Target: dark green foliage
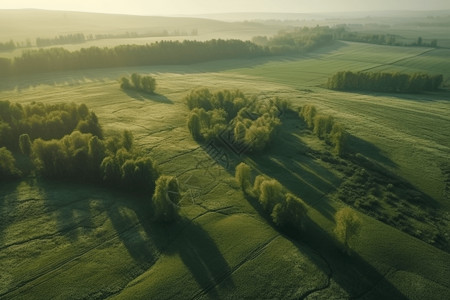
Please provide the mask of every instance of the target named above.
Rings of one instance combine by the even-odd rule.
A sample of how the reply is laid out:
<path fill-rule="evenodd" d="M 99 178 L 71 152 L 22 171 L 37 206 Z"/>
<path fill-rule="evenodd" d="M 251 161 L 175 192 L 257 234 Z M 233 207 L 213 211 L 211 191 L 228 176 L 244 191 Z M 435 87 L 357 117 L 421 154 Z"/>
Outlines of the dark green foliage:
<path fill-rule="evenodd" d="M 120 82 L 120 87 L 125 90 L 130 89 L 142 92 L 153 94 L 156 88 L 156 80 L 151 76 L 143 76 L 139 74 L 135 73 L 133 73 L 130 78 L 124 77 L 121 78 L 119 82 Z"/>
<path fill-rule="evenodd" d="M 41 47 L 45 47 L 55 45 L 73 44 L 84 43 L 86 40 L 85 35 L 82 33 L 76 33 L 74 34 L 60 35 L 54 38 L 36 38 L 36 46 Z"/>
<path fill-rule="evenodd" d="M 0 180 L 11 179 L 20 177 L 21 173 L 16 167 L 16 163 L 15 159 L 10 151 L 4 147 L 3 147 L 1 148 L 0 149 Z"/>
<path fill-rule="evenodd" d="M 328 80 L 327 87 L 331 89 L 340 90 L 353 90 L 366 91 L 383 92 L 406 93 L 419 93 L 425 91 L 437 91 L 443 82 L 443 75 L 433 75 L 417 73 L 413 74 L 391 73 L 383 72 L 379 73 L 371 72 L 359 72 L 343 71 L 335 74 Z"/>
<path fill-rule="evenodd" d="M 22 153 L 27 156 L 30 156 L 32 151 L 31 146 L 31 142 L 30 138 L 28 134 L 23 134 L 19 136 L 19 147 Z"/>
<path fill-rule="evenodd" d="M 331 133 L 332 128 L 334 124 L 334 120 L 332 116 L 328 115 L 317 114 L 314 118 L 314 132 L 319 138 L 324 139 Z"/>
<path fill-rule="evenodd" d="M 178 218 L 178 214 L 179 208 L 177 204 L 179 200 L 179 186 L 175 177 L 169 176 L 161 175 L 156 182 L 156 187 L 155 192 L 152 198 L 152 202 L 154 210 L 154 216 L 156 221 L 163 222 L 172 222 Z"/>
<path fill-rule="evenodd" d="M 256 98 L 248 99 L 243 93 L 238 90 L 232 91 L 228 90 L 224 90 L 214 93 L 210 92 L 207 88 L 192 90 L 185 98 L 188 108 L 192 111 L 188 118 L 188 127 L 195 140 L 199 141 L 217 139 L 222 135 L 227 137 L 227 143 L 235 143 L 249 151 L 262 151 L 270 142 L 273 138 L 277 129 L 281 124 L 280 116 L 285 112 L 291 109 L 289 101 L 278 99 L 267 101 L 260 101 Z"/>
<path fill-rule="evenodd" d="M 77 105 L 73 103 L 55 104 L 45 104 L 33 102 L 27 105 L 22 105 L 5 101 L 0 101 L 0 146 L 4 146 L 13 151 L 19 151 L 19 137 L 24 134 L 28 134 L 30 141 L 40 138 L 44 140 L 59 139 L 72 132 L 76 129 L 83 133 L 89 133 L 102 138 L 103 133 L 97 117 L 92 111 L 91 113 L 85 104 Z"/>
<path fill-rule="evenodd" d="M 279 226 L 285 228 L 293 228 L 297 230 L 301 230 L 302 228 L 303 222 L 306 216 L 307 211 L 305 203 L 301 199 L 290 193 L 285 194 L 285 201 L 279 203 L 274 206 L 271 216 L 274 223 Z"/>

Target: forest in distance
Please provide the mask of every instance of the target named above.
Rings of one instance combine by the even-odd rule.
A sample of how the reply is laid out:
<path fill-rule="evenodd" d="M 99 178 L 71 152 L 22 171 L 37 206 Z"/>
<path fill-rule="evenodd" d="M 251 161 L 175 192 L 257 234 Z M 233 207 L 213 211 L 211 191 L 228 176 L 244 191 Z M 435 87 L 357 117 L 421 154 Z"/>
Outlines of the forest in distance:
<path fill-rule="evenodd" d="M 0 299 L 419 299 L 442 300 L 450 294 L 450 143 L 450 49 L 447 34 L 450 11 L 401 11 L 309 14 L 247 13 L 163 17 L 38 10 L 4 10 L 0 9 L 0 102 Z"/>

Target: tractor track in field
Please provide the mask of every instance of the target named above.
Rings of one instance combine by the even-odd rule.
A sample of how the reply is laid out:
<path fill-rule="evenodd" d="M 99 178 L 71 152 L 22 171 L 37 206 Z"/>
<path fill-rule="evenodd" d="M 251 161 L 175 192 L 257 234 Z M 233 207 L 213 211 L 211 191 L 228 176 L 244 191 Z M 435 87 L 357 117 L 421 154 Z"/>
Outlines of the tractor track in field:
<path fill-rule="evenodd" d="M 208 294 L 209 291 L 213 290 L 228 279 L 240 268 L 246 263 L 256 258 L 263 253 L 264 249 L 271 243 L 276 239 L 282 235 L 276 234 L 268 240 L 252 250 L 247 256 L 227 272 L 222 274 L 216 278 L 213 278 L 211 283 L 206 287 L 200 290 L 191 297 L 191 299 L 198 299 Z"/>
<path fill-rule="evenodd" d="M 361 70 L 360 72 L 365 72 L 384 66 L 390 66 L 400 62 L 406 60 L 418 57 L 435 50 L 433 47 L 432 49 L 428 49 L 422 52 L 423 53 L 416 54 L 406 57 L 401 58 L 391 62 L 382 64 L 372 67 Z"/>
<path fill-rule="evenodd" d="M 27 287 L 27 285 L 32 284 L 32 282 L 49 275 L 59 270 L 68 264 L 77 260 L 85 256 L 90 252 L 95 249 L 99 247 L 120 237 L 124 233 L 136 227 L 141 222 L 137 222 L 132 225 L 121 231 L 113 234 L 103 241 L 97 244 L 86 249 L 80 253 L 76 255 L 61 261 L 56 264 L 49 267 L 42 271 L 35 274 L 30 278 L 26 280 L 20 282 L 15 286 L 11 289 L 5 292 L 0 294 L 0 299 L 22 288 L 28 290 L 45 282 L 45 280 L 34 285 Z"/>

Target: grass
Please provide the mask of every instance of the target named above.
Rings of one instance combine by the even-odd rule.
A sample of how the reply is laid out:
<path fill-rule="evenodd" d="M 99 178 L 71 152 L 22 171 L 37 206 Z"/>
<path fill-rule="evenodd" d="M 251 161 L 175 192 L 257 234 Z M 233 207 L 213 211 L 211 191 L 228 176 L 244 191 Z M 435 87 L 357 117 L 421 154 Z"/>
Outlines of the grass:
<path fill-rule="evenodd" d="M 165 226 L 152 224 L 145 212 L 145 200 L 96 187 L 26 180 L 20 183 L 1 183 L 0 196 L 0 298 L 54 297 L 71 298 L 135 298 L 152 296 L 156 298 L 300 298 L 304 296 L 323 298 L 336 297 L 399 298 L 403 296 L 443 299 L 450 289 L 446 280 L 450 275 L 449 254 L 361 213 L 364 225 L 360 235 L 353 245 L 355 251 L 352 257 L 346 258 L 333 242 L 333 214 L 344 204 L 329 197 L 346 177 L 309 153 L 326 150 L 324 144 L 308 132 L 293 118 L 289 118 L 267 156 L 243 156 L 245 161 L 259 171 L 277 179 L 309 205 L 306 232 L 296 241 L 276 231 L 243 196 L 233 179 L 233 167 L 241 158 L 230 155 L 230 168 L 216 166 L 206 169 L 198 165 L 210 156 L 190 136 L 185 122 L 188 111 L 182 100 L 188 90 L 202 85 L 212 89 L 239 88 L 245 92 L 291 99 L 295 107 L 308 103 L 314 103 L 321 112 L 333 115 L 346 126 L 353 136 L 355 149 L 394 173 L 405 178 L 444 206 L 449 204 L 439 197 L 446 184 L 440 172 L 440 162 L 444 162 L 448 153 L 448 92 L 418 95 L 354 94 L 324 90 L 320 86 L 332 72 L 340 68 L 359 70 L 414 57 L 422 60 L 424 48 L 402 48 L 346 43 L 339 43 L 332 47 L 304 57 L 272 60 L 228 61 L 189 66 L 149 67 L 103 70 L 89 70 L 71 73 L 43 74 L 6 80 L 0 83 L 0 99 L 28 103 L 34 101 L 53 103 L 68 101 L 87 104 L 97 114 L 107 133 L 127 128 L 133 131 L 137 144 L 158 161 L 164 174 L 177 176 L 184 192 L 181 207 L 183 219 L 176 224 Z M 155 96 L 121 92 L 117 80 L 123 73 L 152 73 L 158 84 Z M 445 72 L 444 54 L 442 60 L 439 71 Z"/>

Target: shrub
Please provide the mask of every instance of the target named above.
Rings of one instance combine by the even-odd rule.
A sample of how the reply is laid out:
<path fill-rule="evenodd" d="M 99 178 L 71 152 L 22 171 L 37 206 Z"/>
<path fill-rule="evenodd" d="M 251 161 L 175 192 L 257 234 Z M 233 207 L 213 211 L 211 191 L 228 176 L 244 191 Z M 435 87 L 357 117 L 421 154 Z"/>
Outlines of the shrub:
<path fill-rule="evenodd" d="M 315 116 L 314 121 L 314 133 L 320 138 L 325 139 L 331 131 L 334 123 L 334 120 L 332 116 L 326 115 L 321 115 L 319 114 Z"/>
<path fill-rule="evenodd" d="M 308 127 L 308 128 L 313 129 L 314 127 L 314 119 L 317 113 L 317 110 L 315 106 L 313 105 L 304 105 L 301 110 L 300 113 L 300 115 L 306 123 Z"/>
<path fill-rule="evenodd" d="M 19 147 L 22 153 L 27 156 L 30 156 L 32 151 L 31 147 L 32 147 L 31 141 L 29 135 L 27 134 L 23 134 L 19 136 Z"/>

